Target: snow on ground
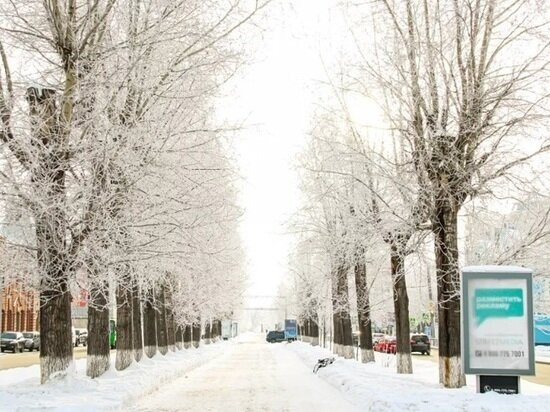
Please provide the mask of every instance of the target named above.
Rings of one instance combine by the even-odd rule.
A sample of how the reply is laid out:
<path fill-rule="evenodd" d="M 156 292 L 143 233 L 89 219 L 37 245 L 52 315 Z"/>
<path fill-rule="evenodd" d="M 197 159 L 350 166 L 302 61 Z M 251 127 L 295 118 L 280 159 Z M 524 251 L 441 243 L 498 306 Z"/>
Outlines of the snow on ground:
<path fill-rule="evenodd" d="M 223 342 L 145 359 L 120 372 L 113 369 L 100 378 L 92 380 L 85 376 L 85 359 L 78 360 L 64 379 L 39 385 L 39 365 L 0 371 L 0 411 L 29 411 L 37 410 L 81 412 L 111 410 L 143 412 L 158 411 L 278 411 L 320 412 L 327 411 L 420 411 L 435 410 L 476 412 L 503 411 L 547 411 L 550 403 L 550 388 L 522 380 L 522 395 L 475 394 L 474 377 L 469 376 L 467 387 L 453 390 L 442 388 L 438 383 L 438 365 L 419 356 L 413 356 L 414 375 L 398 375 L 395 371 L 395 356 L 376 353 L 376 364 L 365 364 L 336 357 L 335 363 L 319 370 L 317 375 L 311 373 L 317 359 L 334 356 L 330 351 L 300 342 L 275 344 L 266 344 L 263 335 L 248 334 L 229 342 Z"/>
<path fill-rule="evenodd" d="M 337 357 L 333 364 L 319 370 L 318 378 L 338 388 L 363 411 L 414 411 L 443 410 L 447 412 L 462 411 L 472 412 L 507 411 L 548 411 L 550 400 L 550 388 L 525 381 L 521 382 L 522 395 L 500 395 L 495 393 L 477 394 L 475 387 L 475 377 L 468 376 L 466 387 L 459 389 L 445 389 L 438 382 L 438 364 L 413 357 L 413 375 L 398 375 L 395 371 L 395 356 L 376 353 L 376 364 L 362 364 L 354 360 L 347 360 L 335 356 L 329 350 L 312 346 L 299 342 L 285 345 L 287 349 L 297 354 L 307 365 L 314 365 L 318 359 L 329 357 Z"/>
<path fill-rule="evenodd" d="M 34 365 L 29 367 L 9 369 L 0 371 L 0 412 L 15 411 L 77 411 L 81 412 L 120 409 L 125 411 L 125 405 L 139 397 L 153 392 L 163 385 L 176 379 L 184 373 L 218 357 L 233 345 L 233 343 L 220 342 L 215 344 L 201 346 L 200 348 L 170 352 L 165 356 L 158 354 L 152 359 L 145 357 L 138 363 L 134 363 L 125 371 L 116 371 L 114 367 L 99 378 L 91 379 L 85 376 L 86 359 L 80 359 L 74 362 L 72 369 L 65 378 L 42 385 L 39 382 L 39 365 Z M 111 363 L 114 365 L 114 355 Z"/>
<path fill-rule="evenodd" d="M 308 365 L 304 364 L 296 354 L 281 344 L 266 344 L 264 335 L 249 335 L 222 356 L 211 362 L 186 374 L 153 394 L 138 400 L 130 410 L 142 412 L 189 411 L 212 412 L 216 411 L 253 412 L 261 411 L 312 412 L 347 412 L 358 411 L 340 391 L 324 381 L 317 379 Z"/>

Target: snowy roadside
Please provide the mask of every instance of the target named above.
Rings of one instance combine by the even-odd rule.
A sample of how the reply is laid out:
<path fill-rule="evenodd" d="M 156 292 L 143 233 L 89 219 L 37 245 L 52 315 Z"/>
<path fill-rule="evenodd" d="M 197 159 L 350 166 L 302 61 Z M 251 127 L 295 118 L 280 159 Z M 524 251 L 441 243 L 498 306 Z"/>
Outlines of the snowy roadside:
<path fill-rule="evenodd" d="M 540 345 L 535 347 L 535 351 L 536 361 L 550 364 L 550 346 L 546 346 Z"/>
<path fill-rule="evenodd" d="M 466 387 L 459 389 L 445 389 L 438 384 L 438 364 L 413 357 L 414 375 L 398 375 L 395 371 L 395 356 L 376 353 L 376 364 L 362 364 L 354 360 L 347 360 L 333 355 L 329 350 L 299 342 L 285 345 L 287 349 L 296 353 L 304 363 L 313 367 L 318 359 L 328 357 L 337 357 L 336 361 L 328 367 L 320 369 L 318 373 L 319 378 L 340 389 L 350 401 L 364 410 L 381 411 L 424 411 L 429 410 L 462 411 L 537 411 L 547 411 L 550 400 L 550 387 L 535 384 L 522 380 L 522 395 L 475 394 L 475 377 L 468 376 Z"/>
<path fill-rule="evenodd" d="M 134 363 L 125 371 L 117 371 L 113 368 L 98 379 L 91 379 L 85 376 L 86 359 L 80 359 L 75 361 L 71 370 L 64 379 L 40 385 L 39 380 L 39 365 L 22 368 L 17 368 L 0 371 L 0 408 L 3 412 L 12 411 L 46 410 L 51 411 L 91 411 L 124 409 L 126 405 L 154 391 L 189 371 L 214 359 L 232 347 L 234 342 L 219 342 L 214 344 L 204 345 L 199 348 L 170 352 L 165 356 L 158 354 L 152 359 L 146 357 L 139 363 Z M 114 365 L 114 356 L 112 356 L 112 365 Z"/>

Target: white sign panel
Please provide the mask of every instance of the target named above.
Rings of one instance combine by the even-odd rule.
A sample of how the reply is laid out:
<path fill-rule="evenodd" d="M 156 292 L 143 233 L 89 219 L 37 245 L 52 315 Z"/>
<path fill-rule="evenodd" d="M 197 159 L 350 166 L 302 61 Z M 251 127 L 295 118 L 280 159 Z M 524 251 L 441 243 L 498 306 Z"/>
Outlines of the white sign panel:
<path fill-rule="evenodd" d="M 495 267 L 464 268 L 462 282 L 463 356 L 465 372 L 475 374 L 501 374 L 534 375 L 533 313 L 532 306 L 532 277 L 531 272 L 523 268 Z"/>

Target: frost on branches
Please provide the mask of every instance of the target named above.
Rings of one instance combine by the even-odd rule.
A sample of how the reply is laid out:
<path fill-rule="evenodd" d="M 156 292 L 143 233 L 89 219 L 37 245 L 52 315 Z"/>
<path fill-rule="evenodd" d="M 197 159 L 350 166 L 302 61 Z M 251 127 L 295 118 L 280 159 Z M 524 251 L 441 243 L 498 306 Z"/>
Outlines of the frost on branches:
<path fill-rule="evenodd" d="M 389 266 L 386 289 L 391 288 L 397 339 L 398 372 L 411 372 L 409 340 L 409 300 L 406 281 L 409 271 L 405 263 L 419 257 L 428 263 L 428 287 L 431 291 L 431 272 L 437 289 L 433 315 L 437 318 L 441 384 L 453 388 L 464 385 L 464 375 L 461 369 L 459 285 L 460 264 L 466 252 L 469 260 L 479 261 L 484 256 L 499 263 L 533 262 L 534 249 L 543 245 L 548 231 L 548 204 L 532 195 L 538 193 L 547 199 L 548 191 L 545 163 L 550 145 L 546 137 L 548 93 L 546 82 L 548 53 L 546 12 L 548 6 L 536 0 L 475 2 L 465 1 L 383 1 L 368 3 L 350 0 L 342 3 L 341 13 L 349 43 L 343 42 L 338 53 L 323 60 L 327 75 L 326 88 L 319 88 L 320 107 L 313 118 L 310 142 L 300 162 L 306 205 L 294 224 L 310 245 L 310 264 L 295 258 L 301 294 L 315 293 L 318 299 L 332 300 L 334 346 L 340 354 L 352 329 L 345 325 L 353 290 L 343 278 L 350 278 L 353 266 L 361 268 L 363 257 L 387 252 Z M 474 221 L 471 215 L 487 213 L 479 205 L 494 213 L 518 217 L 522 210 L 534 213 L 522 224 L 501 227 L 502 220 L 493 221 L 484 232 L 471 225 L 464 227 L 468 239 L 484 246 L 479 255 L 471 255 L 469 245 L 461 246 L 462 224 Z M 330 283 L 330 294 L 313 287 L 311 281 Z M 366 259 L 366 273 L 377 274 L 377 265 Z M 370 302 L 378 297 L 369 288 Z M 355 283 L 362 286 L 362 274 Z M 515 211 L 505 211 L 514 203 Z"/>
<path fill-rule="evenodd" d="M 247 1 L 215 2 L 151 0 L 147 2 L 102 0 L 93 3 L 79 0 L 40 1 L 31 0 L 21 4 L 0 0 L 3 25 L 0 40 L 0 138 L 2 142 L 2 206 L 7 212 L 6 233 L 13 227 L 22 227 L 5 241 L 33 256 L 40 296 L 41 382 L 63 375 L 72 360 L 71 318 L 70 305 L 73 293 L 85 289 L 89 296 L 88 376 L 98 377 L 109 368 L 109 320 L 114 309 L 117 315 L 117 369 L 123 369 L 143 356 L 183 348 L 184 332 L 191 325 L 200 332 L 202 321 L 215 326 L 222 317 L 231 315 L 243 287 L 241 246 L 237 233 L 236 172 L 224 134 L 224 126 L 212 123 L 213 102 L 220 85 L 238 68 L 242 51 L 233 47 L 245 31 L 268 2 Z"/>

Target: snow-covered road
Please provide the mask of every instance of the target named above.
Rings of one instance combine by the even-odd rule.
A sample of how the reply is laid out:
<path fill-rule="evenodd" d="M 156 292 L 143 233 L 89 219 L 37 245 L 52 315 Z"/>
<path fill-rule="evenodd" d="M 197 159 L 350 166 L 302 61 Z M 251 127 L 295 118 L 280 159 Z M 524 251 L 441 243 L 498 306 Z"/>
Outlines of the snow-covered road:
<path fill-rule="evenodd" d="M 333 411 L 345 412 L 357 410 L 343 396 L 341 392 L 313 374 L 309 365 L 305 365 L 297 355 L 286 348 L 287 343 L 277 344 L 267 344 L 260 335 L 248 335 L 238 343 L 230 346 L 225 354 L 177 379 L 158 391 L 139 399 L 130 409 L 138 412 L 154 411 L 286 411 L 314 412 Z"/>

